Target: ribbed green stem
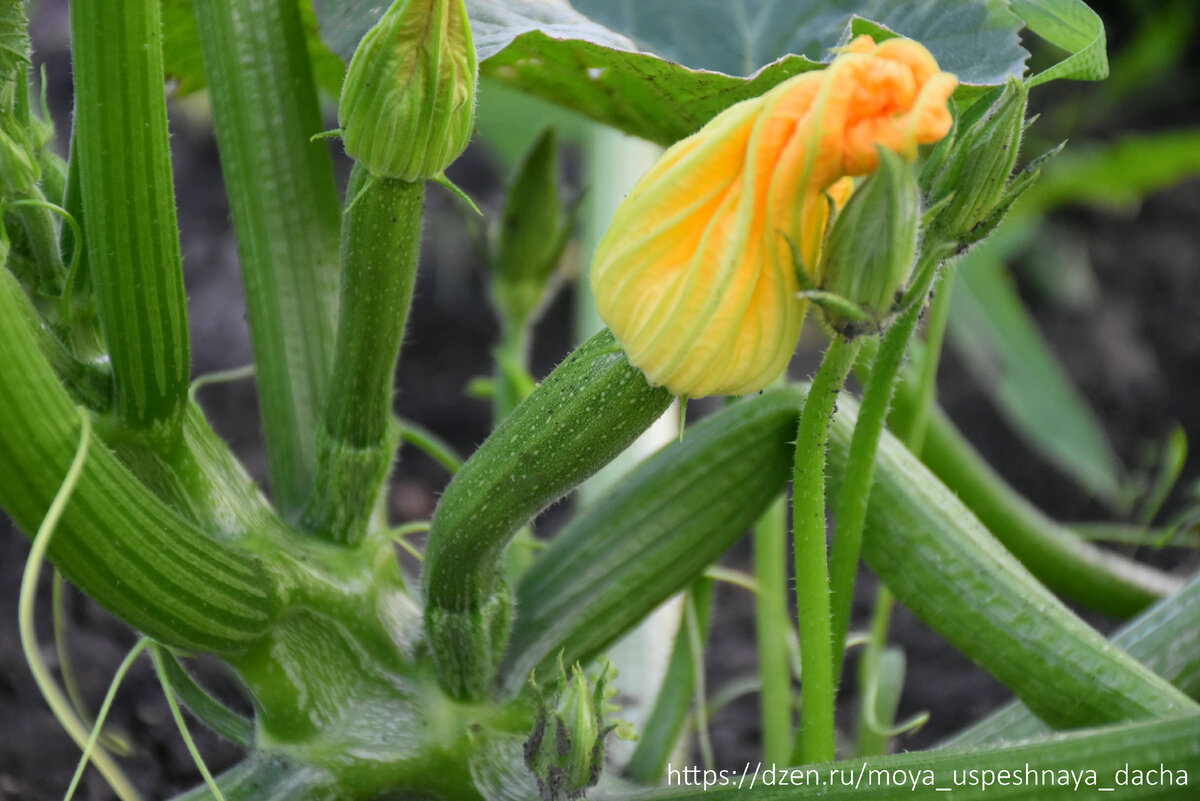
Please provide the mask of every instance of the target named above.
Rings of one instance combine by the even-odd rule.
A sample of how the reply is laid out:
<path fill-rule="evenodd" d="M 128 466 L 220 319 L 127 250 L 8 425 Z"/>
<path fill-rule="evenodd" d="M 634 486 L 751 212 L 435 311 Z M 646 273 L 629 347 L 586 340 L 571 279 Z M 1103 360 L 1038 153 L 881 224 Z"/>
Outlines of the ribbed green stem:
<path fill-rule="evenodd" d="M 352 544 L 362 540 L 398 445 L 398 430 L 394 427 L 392 407 L 394 373 L 410 305 L 417 270 L 425 183 L 372 177 L 358 164 L 351 178 L 342 235 L 340 320 L 335 348 L 336 357 L 318 438 L 318 470 L 312 500 L 304 514 L 304 527 L 333 541 Z"/>
<path fill-rule="evenodd" d="M 75 82 L 75 127 L 87 229 L 87 251 L 96 289 L 101 328 L 114 366 L 116 416 L 131 427 L 167 432 L 177 423 L 186 400 L 190 367 L 186 305 L 170 159 L 162 57 L 159 3 L 155 0 L 82 0 L 70 4 Z"/>
<path fill-rule="evenodd" d="M 257 380 L 275 504 L 289 518 L 300 512 L 312 489 L 317 459 L 316 431 L 332 363 L 337 307 L 339 208 L 328 145 L 309 139 L 323 128 L 297 3 L 286 0 L 193 0 L 231 213 L 238 237 L 257 372 Z"/>
<path fill-rule="evenodd" d="M 880 444 L 877 470 L 863 544 L 864 559 L 902 604 L 1021 696 L 1039 716 L 1056 727 L 1066 728 L 1161 715 L 1195 706 L 1191 701 L 1123 653 L 1108 646 L 1101 636 L 1071 613 L 1004 548 L 954 494 L 932 476 L 902 444 L 885 433 Z M 842 398 L 833 431 L 830 464 L 831 485 L 838 484 L 858 406 L 851 399 Z"/>
<path fill-rule="evenodd" d="M 833 670 L 828 561 L 826 542 L 826 450 L 832 417 L 838 396 L 858 350 L 858 345 L 837 334 L 832 341 L 814 380 L 800 420 L 796 443 L 793 479 L 793 532 L 800 644 L 802 659 L 802 723 L 793 748 L 793 756 L 807 764 L 831 761 L 835 754 L 834 723 L 834 698 L 836 689 Z"/>
<path fill-rule="evenodd" d="M 937 273 L 936 263 L 925 263 L 913 292 L 916 299 L 887 331 L 875 357 L 864 391 L 861 409 L 852 441 L 842 490 L 837 497 L 834 515 L 836 525 L 830 560 L 834 679 L 840 680 L 858 565 L 861 552 L 863 529 L 873 481 L 878 444 L 889 412 L 900 368 L 919 319 L 927 295 Z"/>
<path fill-rule="evenodd" d="M 1040 580 L 1057 593 L 1076 602 L 1118 618 L 1127 618 L 1181 587 L 1181 583 L 1173 577 L 1088 542 L 1052 520 L 1007 484 L 984 459 L 973 449 L 942 411 L 932 410 L 922 456 L 924 463 L 977 515 L 982 523 Z M 915 388 L 901 386 L 896 395 L 891 424 L 902 431 L 915 410 Z"/>
<path fill-rule="evenodd" d="M 235 651 L 254 641 L 266 630 L 279 605 L 272 582 L 257 558 L 216 540 L 192 526 L 143 487 L 106 448 L 94 447 L 50 545 L 49 558 L 67 578 L 104 606 L 156 640 L 176 647 L 221 653 Z M 80 424 L 74 404 L 55 377 L 18 310 L 15 282 L 0 282 L 0 409 L 0 472 L 0 506 L 27 532 L 36 528 L 60 484 L 75 451 Z"/>
<path fill-rule="evenodd" d="M 1200 651 L 1180 646 L 1194 641 L 1200 628 L 1200 576 L 1196 576 L 1181 592 L 1161 601 L 1118 630 L 1111 638 L 1112 646 L 1127 652 L 1193 698 L 1200 696 Z M 946 748 L 992 746 L 1002 742 L 1016 742 L 1048 732 L 1050 728 L 1035 716 L 1026 705 L 1018 701 L 1013 701 L 937 747 Z"/>
<path fill-rule="evenodd" d="M 762 716 L 764 761 L 782 766 L 789 759 L 792 746 L 792 679 L 788 648 L 790 626 L 787 597 L 787 505 L 782 497 L 772 504 L 754 527 L 754 558 L 757 592 L 755 600 L 759 669 L 761 683 L 760 702 Z"/>

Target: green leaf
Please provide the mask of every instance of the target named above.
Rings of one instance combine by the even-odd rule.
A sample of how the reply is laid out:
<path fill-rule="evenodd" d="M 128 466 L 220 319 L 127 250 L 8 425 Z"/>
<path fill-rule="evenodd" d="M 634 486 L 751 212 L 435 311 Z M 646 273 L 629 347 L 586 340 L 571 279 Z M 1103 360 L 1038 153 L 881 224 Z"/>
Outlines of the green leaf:
<path fill-rule="evenodd" d="M 478 58 L 481 62 L 505 49 L 524 33 L 539 30 L 554 39 L 588 41 L 620 50 L 634 50 L 634 44 L 629 39 L 599 25 L 577 11 L 565 0 L 466 0 Z M 351 58 L 361 38 L 381 17 L 390 4 L 389 0 L 311 0 L 320 26 L 321 36 L 331 49 L 347 61 Z"/>
<path fill-rule="evenodd" d="M 1096 416 L 1063 371 L 1020 300 L 1002 261 L 1003 248 L 1016 238 L 1011 228 L 1007 237 L 993 239 L 976 249 L 959 265 L 960 279 L 949 319 L 953 344 L 964 356 L 965 365 L 1015 431 L 1021 435 L 1025 443 L 1088 490 L 1111 503 L 1122 500 L 1121 467 Z"/>
<path fill-rule="evenodd" d="M 929 48 L 944 70 L 955 73 L 965 83 L 993 85 L 1002 83 L 1007 75 L 1021 75 L 1027 54 L 1018 41 L 1019 20 L 1008 11 L 1006 3 L 991 0 L 854 0 L 848 3 L 831 0 L 574 0 L 575 7 L 600 23 L 631 37 L 639 48 L 692 68 L 717 71 L 732 75 L 748 75 L 792 53 L 819 60 L 843 39 L 854 16 L 870 19 L 899 34 L 919 41 Z"/>
<path fill-rule="evenodd" d="M 824 66 L 801 56 L 790 56 L 771 65 L 747 80 L 709 71 L 694 71 L 653 55 L 620 51 L 588 42 L 555 40 L 538 31 L 523 34 L 514 44 L 482 64 L 483 73 L 498 82 L 567 107 L 623 131 L 667 146 L 693 133 L 730 105 L 759 95 L 792 76 Z"/>
<path fill-rule="evenodd" d="M 616 32 L 581 15 L 562 0 L 467 0 L 483 74 L 509 86 L 559 104 L 626 132 L 667 146 L 693 132 L 729 105 L 761 94 L 789 77 L 822 66 L 818 61 L 846 35 L 855 12 L 881 19 L 888 27 L 926 43 L 946 68 L 970 83 L 996 84 L 1009 74 L 1021 74 L 1027 54 L 1018 43 L 1019 21 L 996 0 L 958 0 L 952 3 L 912 0 L 900 3 L 869 0 L 838 7 L 829 2 L 792 4 L 763 0 L 749 13 L 747 0 L 732 4 L 703 0 L 664 0 L 615 3 L 581 0 L 575 7 L 596 14 L 597 21 L 620 23 Z M 387 5 L 379 0 L 314 0 L 323 39 L 342 57 L 348 60 L 361 37 Z"/>
<path fill-rule="evenodd" d="M 1049 42 L 1066 50 L 1069 55 L 1061 61 L 1032 78 L 1030 84 L 1034 86 L 1057 79 L 1102 80 L 1108 75 L 1105 32 L 1101 19 L 1081 0 L 1011 0 L 1011 10 L 1024 21 L 1030 30 Z"/>

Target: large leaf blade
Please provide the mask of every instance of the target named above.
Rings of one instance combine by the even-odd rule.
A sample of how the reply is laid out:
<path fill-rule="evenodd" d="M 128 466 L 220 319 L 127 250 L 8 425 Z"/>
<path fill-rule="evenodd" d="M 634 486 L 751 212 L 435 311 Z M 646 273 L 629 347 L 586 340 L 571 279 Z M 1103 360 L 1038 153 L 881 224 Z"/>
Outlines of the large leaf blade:
<path fill-rule="evenodd" d="M 641 49 L 694 68 L 746 76 L 792 53 L 819 60 L 841 41 L 854 17 L 868 18 L 899 34 L 921 41 L 932 51 L 942 68 L 956 74 L 966 83 L 994 85 L 1002 82 L 1009 74 L 1021 74 L 1027 54 L 1018 41 L 1019 19 L 1008 11 L 1006 4 L 987 0 L 955 0 L 951 2 L 928 0 L 857 0 L 848 3 L 829 0 L 574 0 L 574 5 L 596 21 L 632 38 Z"/>
<path fill-rule="evenodd" d="M 1067 57 L 1032 78 L 1031 84 L 1036 85 L 1057 79 L 1102 80 L 1108 75 L 1105 31 L 1100 17 L 1081 0 L 1011 0 L 1012 10 L 1025 22 L 1029 29 L 1049 42 L 1066 50 Z"/>
<path fill-rule="evenodd" d="M 895 31 L 926 43 L 948 71 L 954 72 L 967 84 L 995 84 L 1023 71 L 1026 54 L 1016 37 L 1021 22 L 996 0 L 958 0 L 954 2 L 863 0 L 848 4 L 811 0 L 800 3 L 743 0 L 729 4 L 707 0 L 662 0 L 612 3 L 577 0 L 574 8 L 564 0 L 467 0 L 483 74 L 509 86 L 559 104 L 626 132 L 667 146 L 689 134 L 731 104 L 762 93 L 791 76 L 820 66 L 819 60 L 846 37 L 857 14 L 880 20 L 881 30 Z M 362 35 L 379 18 L 387 4 L 381 0 L 313 0 L 322 37 L 332 50 L 348 61 Z"/>

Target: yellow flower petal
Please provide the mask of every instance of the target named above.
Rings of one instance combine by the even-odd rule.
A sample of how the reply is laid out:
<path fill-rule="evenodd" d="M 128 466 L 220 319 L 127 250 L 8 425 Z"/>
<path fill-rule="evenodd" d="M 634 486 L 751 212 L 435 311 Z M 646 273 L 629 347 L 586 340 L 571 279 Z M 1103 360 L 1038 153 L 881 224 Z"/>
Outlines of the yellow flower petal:
<path fill-rule="evenodd" d="M 848 44 L 825 70 L 798 75 L 759 97 L 730 107 L 693 136 L 674 145 L 638 183 L 617 212 L 595 255 L 590 278 L 601 316 L 649 381 L 685 395 L 744 394 L 762 389 L 784 370 L 797 344 L 804 311 L 788 240 L 796 245 L 810 274 L 816 268 L 830 201 L 844 203 L 852 186 L 849 177 L 871 171 L 877 164 L 876 143 L 912 158 L 918 144 L 935 141 L 949 130 L 950 117 L 945 104 L 956 83 L 919 44 L 895 38 L 878 46 L 867 36 Z"/>

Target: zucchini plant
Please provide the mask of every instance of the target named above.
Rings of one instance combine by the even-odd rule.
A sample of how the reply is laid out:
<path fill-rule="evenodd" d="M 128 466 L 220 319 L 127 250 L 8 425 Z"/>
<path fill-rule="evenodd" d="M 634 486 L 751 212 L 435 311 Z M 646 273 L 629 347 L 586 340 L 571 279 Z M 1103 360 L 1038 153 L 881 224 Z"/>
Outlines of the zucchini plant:
<path fill-rule="evenodd" d="M 123 801 L 140 797 L 107 747 L 104 717 L 65 695 L 43 660 L 34 630 L 36 586 L 43 562 L 143 635 L 119 671 L 147 652 L 204 781 L 182 799 L 444 799 L 695 798 L 756 792 L 769 798 L 928 793 L 1039 799 L 1118 788 L 1124 798 L 1186 798 L 1200 778 L 1199 586 L 1089 543 L 1033 509 L 997 477 L 935 408 L 933 389 L 949 294 L 931 292 L 1002 220 L 1057 151 L 1019 161 L 1029 91 L 1054 78 L 1100 79 L 1107 70 L 1103 27 L 1080 0 L 821 4 L 470 0 L 71 0 L 75 114 L 69 136 L 58 139 L 33 91 L 24 0 L 0 1 L 0 507 L 33 539 L 20 598 L 21 645 L 48 702 L 83 754 L 69 797 L 90 762 Z M 630 192 L 599 239 L 586 286 L 606 327 L 583 340 L 539 384 L 529 373 L 528 339 L 578 215 L 557 191 L 555 135 L 541 135 L 520 165 L 490 249 L 492 293 L 502 330 L 491 387 L 495 429 L 461 466 L 434 435 L 394 415 L 393 384 L 417 271 L 427 182 L 463 196 L 444 174 L 472 138 L 477 95 L 516 89 L 668 148 Z M 257 486 L 196 404 L 167 122 L 167 78 L 183 90 L 207 86 L 239 249 L 271 482 Z M 707 741 L 703 656 L 717 559 L 753 527 L 756 590 L 763 759 L 736 771 L 716 762 Z M 888 640 L 888 616 L 899 601 L 1014 692 L 1017 701 L 935 751 L 887 757 L 904 657 Z M 678 594 L 684 607 L 661 687 L 638 726 L 623 720 L 607 651 Z M 730 401 L 626 472 L 558 531 L 532 531 L 539 514 L 622 454 L 679 399 L 713 395 Z M 401 440 L 418 444 L 455 471 L 429 521 L 388 520 L 388 478 Z M 181 657 L 201 653 L 225 664 L 245 691 L 253 717 L 229 710 L 192 679 Z M 213 776 L 193 744 L 179 702 L 195 720 L 246 749 L 242 763 Z M 846 648 L 861 643 L 858 736 L 834 729 Z M 849 631 L 855 573 L 863 560 L 883 583 L 868 634 Z M 786 377 L 806 316 L 830 341 L 811 383 Z M 1026 74 L 1023 28 L 1067 51 L 1050 69 Z M 1110 642 L 1074 614 L 1067 601 L 1130 621 Z M 330 136 L 355 163 L 344 191 L 335 183 Z M 929 320 L 918 371 L 903 366 L 926 309 Z M 336 129 L 327 132 L 321 98 L 338 98 Z M 699 758 L 679 761 L 693 730 L 702 732 Z M 420 558 L 419 573 L 401 567 L 398 542 Z M 795 616 L 789 610 L 788 541 L 794 554 Z M 638 738 L 631 754 L 610 748 L 615 736 Z M 739 46 L 713 47 L 730 29 L 744 34 Z M 842 386 L 859 370 L 861 399 Z M 420 550 L 403 537 L 428 531 Z"/>

